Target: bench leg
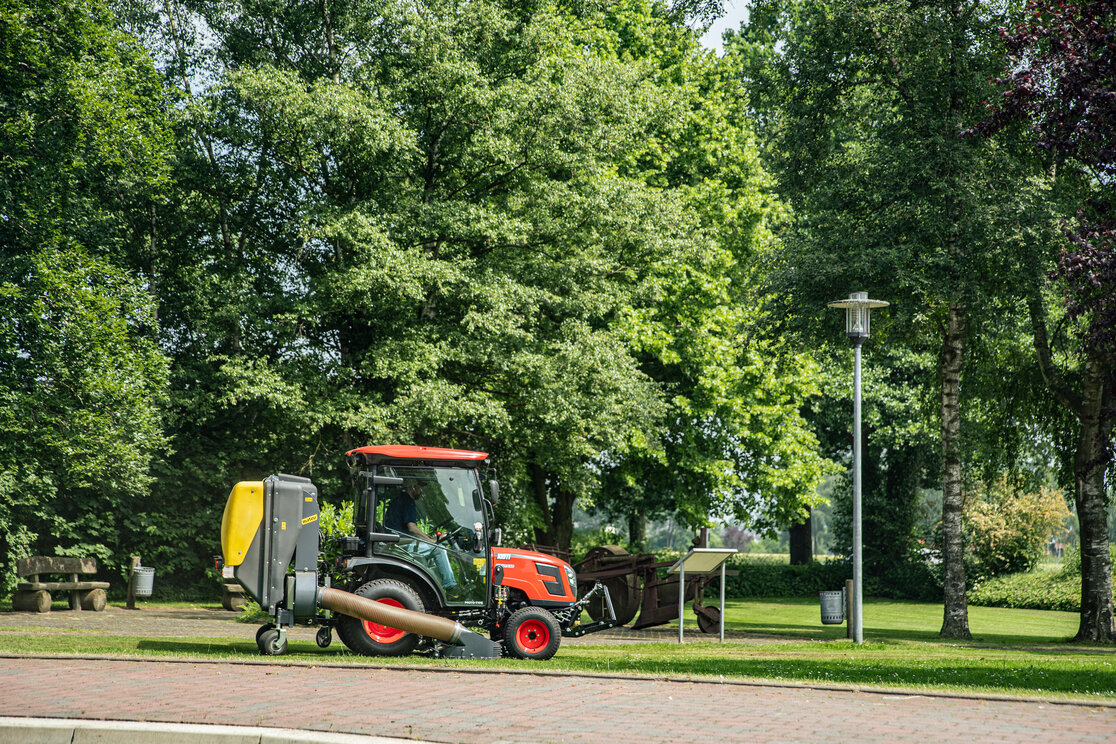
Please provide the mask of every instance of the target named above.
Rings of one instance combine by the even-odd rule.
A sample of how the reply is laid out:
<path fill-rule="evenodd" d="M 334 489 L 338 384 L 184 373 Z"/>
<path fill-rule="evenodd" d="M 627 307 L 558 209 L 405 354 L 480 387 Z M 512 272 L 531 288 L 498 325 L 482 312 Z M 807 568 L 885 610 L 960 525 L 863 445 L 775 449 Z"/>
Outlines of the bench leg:
<path fill-rule="evenodd" d="M 52 599 L 49 591 L 43 590 L 35 591 L 17 591 L 13 597 L 13 609 L 19 611 L 25 611 L 43 613 L 50 611 Z"/>
<path fill-rule="evenodd" d="M 80 609 L 98 612 L 102 611 L 106 608 L 107 599 L 105 591 L 99 588 L 74 593 L 78 595 Z"/>
<path fill-rule="evenodd" d="M 247 604 L 248 600 L 243 593 L 224 591 L 222 597 L 222 605 L 226 610 L 233 611 L 239 611 Z"/>

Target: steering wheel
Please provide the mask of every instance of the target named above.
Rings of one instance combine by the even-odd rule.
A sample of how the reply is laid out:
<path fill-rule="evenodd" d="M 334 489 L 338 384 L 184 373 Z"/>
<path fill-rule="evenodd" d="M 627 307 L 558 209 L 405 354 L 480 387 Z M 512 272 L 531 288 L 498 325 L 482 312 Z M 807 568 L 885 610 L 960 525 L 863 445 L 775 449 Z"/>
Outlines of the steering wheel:
<path fill-rule="evenodd" d="M 463 545 L 463 541 L 471 539 L 471 533 L 466 527 L 458 525 L 454 530 L 447 533 L 441 533 L 436 535 L 436 544 L 449 543 L 459 549 L 463 549 L 468 546 Z"/>

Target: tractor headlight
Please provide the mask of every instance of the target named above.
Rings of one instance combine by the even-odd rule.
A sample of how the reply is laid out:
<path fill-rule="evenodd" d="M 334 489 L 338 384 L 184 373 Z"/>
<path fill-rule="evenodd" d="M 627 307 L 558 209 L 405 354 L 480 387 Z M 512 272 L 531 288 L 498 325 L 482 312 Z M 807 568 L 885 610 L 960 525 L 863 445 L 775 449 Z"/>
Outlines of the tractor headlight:
<path fill-rule="evenodd" d="M 575 598 L 577 597 L 577 580 L 575 571 L 568 564 L 565 568 L 566 575 L 572 593 Z"/>

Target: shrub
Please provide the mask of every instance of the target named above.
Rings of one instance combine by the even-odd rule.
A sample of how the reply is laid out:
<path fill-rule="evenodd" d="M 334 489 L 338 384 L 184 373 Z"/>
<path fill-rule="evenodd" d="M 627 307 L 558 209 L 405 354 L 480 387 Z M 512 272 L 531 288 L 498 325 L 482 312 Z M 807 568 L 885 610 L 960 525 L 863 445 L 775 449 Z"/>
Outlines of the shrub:
<path fill-rule="evenodd" d="M 1081 584 L 1079 551 L 1067 552 L 1066 560 L 1061 569 L 1055 572 L 1039 570 L 990 578 L 979 582 L 967 593 L 969 603 L 978 606 L 986 606 L 1080 612 Z M 1114 579 L 1116 584 L 1116 545 L 1110 545 L 1110 556 Z"/>
<path fill-rule="evenodd" d="M 1009 485 L 1005 477 L 967 500 L 965 508 L 965 522 L 969 535 L 969 544 L 977 563 L 976 569 L 979 575 L 995 576 L 1028 571 L 1037 563 L 1043 552 L 1043 547 L 1052 534 L 1060 527 L 1069 513 L 1061 490 L 1041 488 L 1038 493 L 1024 493 Z"/>
<path fill-rule="evenodd" d="M 320 503 L 319 526 L 320 530 L 318 568 L 322 576 L 328 575 L 333 579 L 337 578 L 337 562 L 342 557 L 341 548 L 336 538 L 355 535 L 355 529 L 353 518 L 353 501 L 343 501 L 337 507 L 325 502 Z"/>
<path fill-rule="evenodd" d="M 967 597 L 969 605 L 1026 609 L 1057 610 L 1075 612 L 1080 612 L 1081 581 L 1078 575 L 1067 575 L 1062 571 L 1056 573 L 1042 570 L 994 577 L 981 582 L 968 591 Z"/>

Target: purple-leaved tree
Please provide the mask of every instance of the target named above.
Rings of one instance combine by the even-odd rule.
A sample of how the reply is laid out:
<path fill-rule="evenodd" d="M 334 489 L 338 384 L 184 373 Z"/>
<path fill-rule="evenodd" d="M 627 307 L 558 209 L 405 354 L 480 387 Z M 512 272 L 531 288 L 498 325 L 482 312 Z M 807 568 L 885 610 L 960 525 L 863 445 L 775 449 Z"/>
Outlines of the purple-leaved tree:
<path fill-rule="evenodd" d="M 1067 313 L 1082 322 L 1080 351 L 1084 368 L 1080 386 L 1070 385 L 1053 362 L 1042 305 L 1037 292 L 1030 302 L 1036 349 L 1046 382 L 1060 403 L 1074 413 L 1080 423 L 1075 461 L 1075 497 L 1081 532 L 1082 602 L 1078 640 L 1116 642 L 1105 504 L 1105 476 L 1113 462 L 1113 426 L 1116 421 L 1116 101 L 1116 4 L 1109 0 L 1086 2 L 1039 0 L 1028 3 L 1023 20 L 1001 34 L 1010 52 L 1001 101 L 993 106 L 990 117 L 970 133 L 988 135 L 1021 122 L 1035 133 L 1037 146 L 1051 153 L 1060 167 L 1076 169 L 1088 192 L 1074 220 L 1066 225 L 1067 241 L 1052 276 L 1065 281 Z"/>

